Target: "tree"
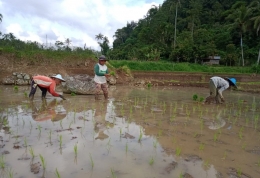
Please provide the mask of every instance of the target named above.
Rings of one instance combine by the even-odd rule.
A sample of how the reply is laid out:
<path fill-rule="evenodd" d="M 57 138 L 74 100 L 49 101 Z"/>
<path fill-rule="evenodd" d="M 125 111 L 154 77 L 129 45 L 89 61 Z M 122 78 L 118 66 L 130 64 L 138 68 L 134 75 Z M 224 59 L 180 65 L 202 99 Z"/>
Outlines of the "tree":
<path fill-rule="evenodd" d="M 104 36 L 103 34 L 99 33 L 99 34 L 95 36 L 95 39 L 99 40 L 103 40 Z"/>
<path fill-rule="evenodd" d="M 177 24 L 178 10 L 178 4 L 180 7 L 181 3 L 180 5 L 180 0 L 176 0 L 175 4 L 173 3 L 171 7 L 172 8 L 174 4 L 175 6 L 175 23 L 174 38 L 174 45 L 173 46 L 175 50 L 176 44 L 176 38 L 177 28 Z"/>
<path fill-rule="evenodd" d="M 251 19 L 252 9 L 248 7 L 247 8 L 244 2 L 239 1 L 233 5 L 231 10 L 231 14 L 230 14 L 225 18 L 228 20 L 232 21 L 234 22 L 230 25 L 230 29 L 236 30 L 237 28 L 239 31 L 240 36 L 241 54 L 242 62 L 242 66 L 244 66 L 244 60 L 243 43 L 243 33 L 245 33 L 249 24 L 250 20 L 249 22 L 250 17 Z"/>
<path fill-rule="evenodd" d="M 100 33 L 97 35 L 96 36 L 97 41 L 98 39 L 98 43 L 101 49 L 101 53 L 105 55 L 107 55 L 108 52 L 110 48 L 109 46 L 109 42 L 108 38 Z"/>
<path fill-rule="evenodd" d="M 3 16 L 4 15 L 0 14 L 0 22 L 2 22 Z"/>

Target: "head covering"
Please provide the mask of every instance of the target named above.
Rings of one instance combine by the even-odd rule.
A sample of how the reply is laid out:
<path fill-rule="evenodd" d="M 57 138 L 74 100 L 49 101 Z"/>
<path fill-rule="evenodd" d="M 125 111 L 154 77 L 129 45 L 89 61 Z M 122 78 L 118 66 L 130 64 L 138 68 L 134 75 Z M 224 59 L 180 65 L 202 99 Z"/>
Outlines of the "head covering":
<path fill-rule="evenodd" d="M 103 55 L 102 54 L 99 58 L 99 60 L 107 60 L 105 56 Z"/>
<path fill-rule="evenodd" d="M 232 84 L 233 84 L 233 87 L 234 85 L 237 89 L 236 80 L 235 78 L 225 78 Z"/>
<path fill-rule="evenodd" d="M 51 77 L 54 78 L 59 79 L 63 82 L 65 82 L 65 81 L 60 74 L 58 74 L 54 76 Z"/>

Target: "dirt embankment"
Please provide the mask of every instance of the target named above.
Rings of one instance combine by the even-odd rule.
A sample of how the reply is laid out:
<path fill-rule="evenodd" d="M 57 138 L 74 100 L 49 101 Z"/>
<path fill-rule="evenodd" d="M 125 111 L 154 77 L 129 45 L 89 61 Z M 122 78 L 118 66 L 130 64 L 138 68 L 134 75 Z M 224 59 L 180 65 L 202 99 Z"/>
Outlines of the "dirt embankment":
<path fill-rule="evenodd" d="M 115 70 L 117 78 L 117 84 L 129 85 L 130 83 L 134 85 L 146 85 L 150 83 L 155 86 L 183 86 L 204 87 L 208 87 L 208 82 L 210 78 L 215 75 L 222 77 L 234 77 L 237 79 L 239 90 L 260 93 L 260 74 L 234 74 L 230 75 L 224 74 L 194 73 L 184 72 L 150 72 L 132 71 L 132 75 L 135 79 L 131 81 L 130 77 L 121 70 Z M 94 65 L 98 62 L 92 59 L 80 60 L 72 60 L 64 62 L 54 62 L 49 59 L 37 59 L 32 61 L 26 60 L 18 60 L 14 58 L 10 55 L 0 55 L 0 78 L 1 82 L 4 77 L 11 76 L 13 72 L 26 73 L 32 75 L 40 74 L 41 75 L 50 75 L 59 73 L 63 75 L 87 74 L 94 77 Z"/>

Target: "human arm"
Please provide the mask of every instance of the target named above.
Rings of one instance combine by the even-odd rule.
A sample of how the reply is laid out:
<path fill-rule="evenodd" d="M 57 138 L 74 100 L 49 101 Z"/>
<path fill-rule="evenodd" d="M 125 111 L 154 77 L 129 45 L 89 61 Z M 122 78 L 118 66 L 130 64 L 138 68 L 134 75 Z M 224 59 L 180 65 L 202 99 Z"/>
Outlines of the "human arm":
<path fill-rule="evenodd" d="M 56 97 L 60 97 L 60 94 L 55 91 L 56 85 L 54 81 L 53 81 L 49 87 L 48 88 L 48 92 L 52 95 Z"/>
<path fill-rule="evenodd" d="M 97 63 L 94 67 L 94 69 L 95 75 L 100 76 L 105 76 L 105 73 L 101 72 L 100 73 L 99 66 Z"/>

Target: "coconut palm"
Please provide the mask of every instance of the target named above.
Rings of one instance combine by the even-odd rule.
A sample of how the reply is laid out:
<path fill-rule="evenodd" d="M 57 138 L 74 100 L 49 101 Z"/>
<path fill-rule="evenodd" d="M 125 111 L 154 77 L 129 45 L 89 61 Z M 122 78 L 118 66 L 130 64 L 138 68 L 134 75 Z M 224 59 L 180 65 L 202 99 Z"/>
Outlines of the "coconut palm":
<path fill-rule="evenodd" d="M 176 44 L 176 38 L 177 26 L 177 22 L 178 10 L 178 6 L 182 5 L 180 4 L 180 0 L 176 0 L 176 2 L 171 5 L 171 10 L 172 8 L 175 4 L 175 24 L 174 39 L 174 46 L 173 44 L 174 48 L 175 50 Z"/>
<path fill-rule="evenodd" d="M 95 36 L 95 39 L 99 40 L 103 40 L 104 36 L 103 34 L 99 33 L 99 34 Z"/>
<path fill-rule="evenodd" d="M 247 29 L 249 26 L 250 20 L 252 13 L 252 9 L 246 6 L 244 2 L 239 1 L 233 5 L 229 15 L 225 18 L 233 22 L 230 26 L 230 29 L 234 30 L 237 29 L 239 30 L 240 37 L 241 53 L 242 62 L 242 66 L 244 66 L 244 61 L 243 44 L 243 35 L 247 30 Z"/>

